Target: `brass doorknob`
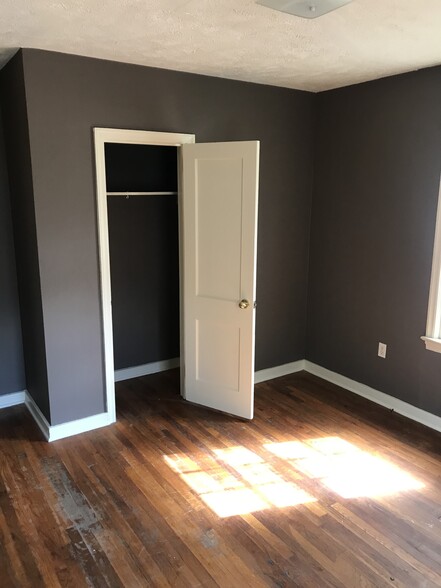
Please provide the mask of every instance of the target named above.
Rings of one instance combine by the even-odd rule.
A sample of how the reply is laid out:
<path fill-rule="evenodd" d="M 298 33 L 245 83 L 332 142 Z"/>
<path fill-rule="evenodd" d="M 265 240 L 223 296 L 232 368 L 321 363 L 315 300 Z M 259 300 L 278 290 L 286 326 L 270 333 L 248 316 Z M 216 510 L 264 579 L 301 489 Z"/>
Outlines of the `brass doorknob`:
<path fill-rule="evenodd" d="M 249 307 L 249 301 L 245 299 L 242 299 L 239 303 L 239 308 L 241 309 L 245 309 Z"/>

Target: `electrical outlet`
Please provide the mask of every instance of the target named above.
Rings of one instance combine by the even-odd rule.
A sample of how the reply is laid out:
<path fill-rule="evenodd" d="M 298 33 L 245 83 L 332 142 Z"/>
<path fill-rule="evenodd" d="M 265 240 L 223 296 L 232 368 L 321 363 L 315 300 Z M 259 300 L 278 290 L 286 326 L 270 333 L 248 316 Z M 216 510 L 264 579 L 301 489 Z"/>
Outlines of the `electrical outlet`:
<path fill-rule="evenodd" d="M 384 343 L 379 342 L 378 347 L 378 356 L 382 358 L 386 358 L 387 345 Z"/>

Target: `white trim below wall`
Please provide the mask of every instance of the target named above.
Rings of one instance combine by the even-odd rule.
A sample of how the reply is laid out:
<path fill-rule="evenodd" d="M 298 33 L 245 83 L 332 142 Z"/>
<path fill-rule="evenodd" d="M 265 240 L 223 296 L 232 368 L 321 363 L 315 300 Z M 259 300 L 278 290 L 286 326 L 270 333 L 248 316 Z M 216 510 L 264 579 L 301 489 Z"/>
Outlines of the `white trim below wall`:
<path fill-rule="evenodd" d="M 254 382 L 257 384 L 262 382 L 294 373 L 305 370 L 305 360 L 298 360 L 290 363 L 258 371 L 255 372 Z"/>
<path fill-rule="evenodd" d="M 26 391 L 25 402 L 26 406 L 38 426 L 42 432 L 47 441 L 51 442 L 106 426 L 113 422 L 110 413 L 103 413 L 57 425 L 51 426 L 36 404 L 32 397 Z"/>
<path fill-rule="evenodd" d="M 339 374 L 315 364 L 305 359 L 305 371 L 328 381 L 384 407 L 394 410 L 395 412 L 422 424 L 437 431 L 441 432 L 441 417 L 439 417 L 396 398 Z"/>
<path fill-rule="evenodd" d="M 441 432 L 441 418 L 398 399 L 306 360 L 301 360 L 255 372 L 255 384 L 304 370 L 329 382 L 367 399 L 375 403 L 393 410 L 397 413 L 437 431 Z M 24 403 L 47 440 L 53 441 L 106 426 L 113 422 L 110 413 L 104 413 L 57 425 L 51 426 L 27 391 L 0 396 L 0 409 Z M 154 366 L 163 366 L 156 372 L 179 366 L 179 357 L 171 360 L 129 368 L 115 372 L 115 380 L 125 379 L 127 372 L 143 371 L 127 377 L 137 377 L 154 371 L 144 371 Z M 121 372 L 125 372 L 124 377 L 118 378 L 117 374 L 122 376 Z"/>
<path fill-rule="evenodd" d="M 25 397 L 26 391 L 19 391 L 19 392 L 4 394 L 6 395 L 0 395 L 0 409 L 7 408 L 25 403 Z"/>
<path fill-rule="evenodd" d="M 25 403 L 26 407 L 30 413 L 38 427 L 39 427 L 45 438 L 45 439 L 49 441 L 50 433 L 50 426 L 46 418 L 41 411 L 30 394 L 26 390 L 25 399 Z"/>
<path fill-rule="evenodd" d="M 92 416 L 61 424 L 57 425 L 51 426 L 49 432 L 49 437 L 48 441 L 52 442 L 61 439 L 97 429 L 110 425 L 114 422 L 109 413 L 101 413 Z"/>
<path fill-rule="evenodd" d="M 123 369 L 117 370 L 116 369 L 114 378 L 116 382 L 144 376 L 168 370 L 176 368 L 180 366 L 180 357 L 150 363 Z"/>

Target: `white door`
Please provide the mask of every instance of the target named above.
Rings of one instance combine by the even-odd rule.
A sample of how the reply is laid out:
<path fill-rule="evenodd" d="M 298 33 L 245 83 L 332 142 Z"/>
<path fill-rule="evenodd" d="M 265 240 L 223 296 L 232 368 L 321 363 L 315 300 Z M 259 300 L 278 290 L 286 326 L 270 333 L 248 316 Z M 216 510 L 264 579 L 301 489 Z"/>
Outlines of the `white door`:
<path fill-rule="evenodd" d="M 255 293 L 259 141 L 182 145 L 182 206 L 181 211 L 183 279 L 183 322 L 184 396 L 189 401 L 245 418 L 253 419 L 254 388 Z"/>

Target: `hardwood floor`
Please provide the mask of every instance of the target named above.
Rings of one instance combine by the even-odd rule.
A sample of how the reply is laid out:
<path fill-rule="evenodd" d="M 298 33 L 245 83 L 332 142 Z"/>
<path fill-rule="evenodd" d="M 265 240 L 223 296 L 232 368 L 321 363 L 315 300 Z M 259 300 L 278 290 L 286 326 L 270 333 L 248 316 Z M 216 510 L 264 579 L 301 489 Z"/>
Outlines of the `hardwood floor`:
<path fill-rule="evenodd" d="M 45 443 L 23 406 L 0 411 L 0 587 L 140 587 L 151 586 L 252 588 L 265 587 L 441 587 L 441 435 L 302 372 L 256 386 L 256 417 L 249 423 L 184 403 L 177 394 L 178 374 L 174 371 L 120 383 L 117 388 L 118 424 L 51 444 Z"/>

